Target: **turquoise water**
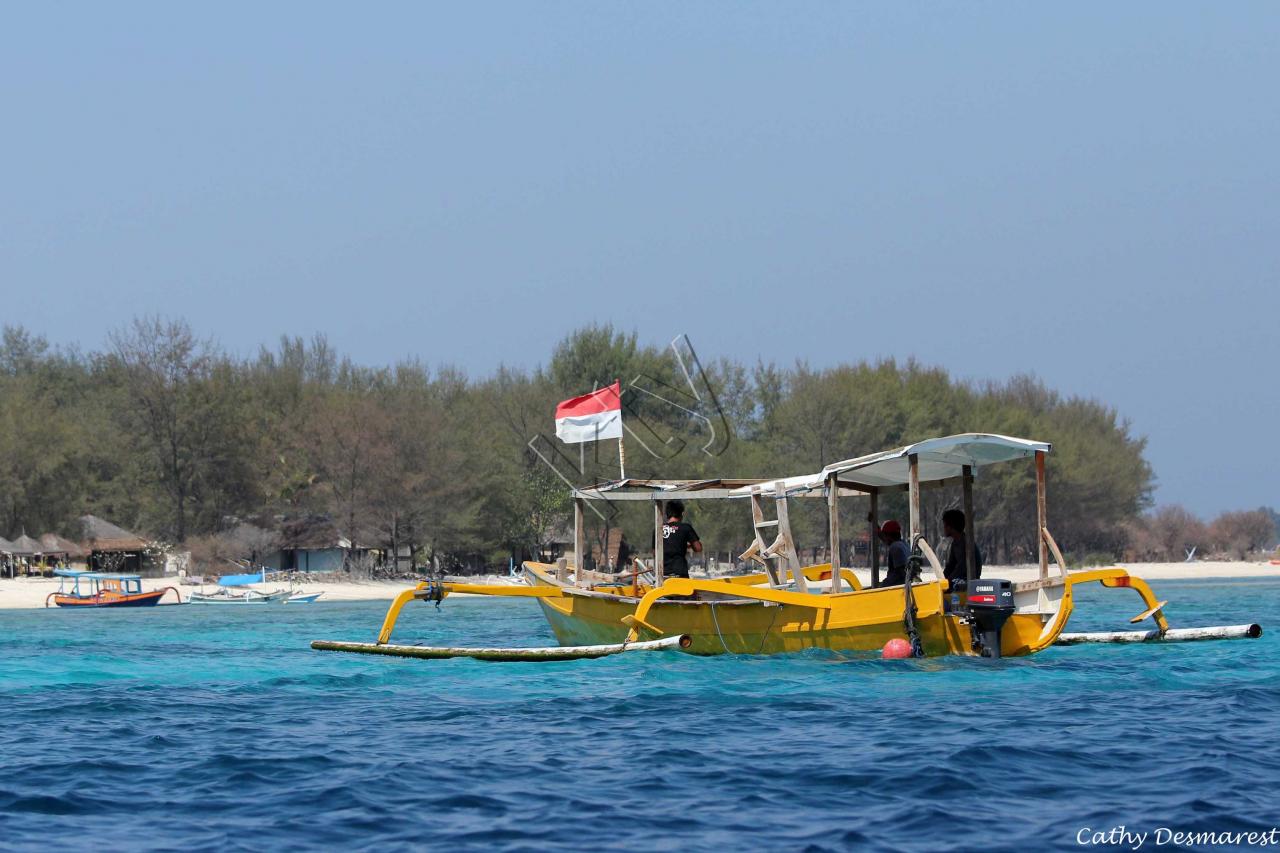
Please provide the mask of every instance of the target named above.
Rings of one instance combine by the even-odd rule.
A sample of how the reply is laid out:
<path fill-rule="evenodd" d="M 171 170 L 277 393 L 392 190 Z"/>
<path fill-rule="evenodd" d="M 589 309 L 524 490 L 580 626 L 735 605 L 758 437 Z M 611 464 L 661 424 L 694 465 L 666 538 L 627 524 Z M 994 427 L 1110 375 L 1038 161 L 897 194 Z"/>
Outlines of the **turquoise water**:
<path fill-rule="evenodd" d="M 633 654 L 593 661 L 532 664 L 401 660 L 312 652 L 311 638 L 372 640 L 384 603 L 321 603 L 302 607 L 0 612 L 0 847 L 15 849 L 448 849 L 581 850 L 1076 849 L 1081 828 L 1267 830 L 1280 821 L 1280 581 L 1154 582 L 1179 626 L 1262 622 L 1262 640 L 1147 646 L 1058 648 L 1032 658 L 996 662 L 957 658 L 895 663 L 814 653 L 768 658 Z M 407 606 L 395 639 L 433 644 L 549 645 L 550 635 L 535 603 L 516 600 L 450 599 L 438 610 L 420 603 Z M 1142 607 L 1132 591 L 1086 590 L 1072 629 L 1119 628 Z"/>

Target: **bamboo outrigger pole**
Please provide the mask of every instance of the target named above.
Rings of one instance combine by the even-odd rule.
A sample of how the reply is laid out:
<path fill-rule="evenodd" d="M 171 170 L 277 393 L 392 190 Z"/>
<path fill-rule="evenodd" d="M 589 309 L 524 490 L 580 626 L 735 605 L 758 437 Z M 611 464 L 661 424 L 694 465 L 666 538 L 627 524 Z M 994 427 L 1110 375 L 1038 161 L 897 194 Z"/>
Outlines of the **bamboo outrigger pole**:
<path fill-rule="evenodd" d="M 1257 624 L 1194 628 L 1140 631 L 1130 632 L 1106 632 L 1062 633 L 1055 642 L 1054 645 L 1072 645 L 1088 643 L 1184 642 L 1189 641 L 1244 638 L 1253 639 L 1261 637 L 1263 628 Z"/>
<path fill-rule="evenodd" d="M 680 650 L 689 648 L 692 639 L 687 635 L 677 635 L 653 640 L 628 643 L 581 646 L 566 646 L 535 648 L 478 648 L 413 646 L 316 640 L 310 646 L 316 650 L 430 659 L 440 659 L 462 657 L 495 662 L 542 661 L 557 661 L 604 657 L 625 652 L 642 651 Z"/>

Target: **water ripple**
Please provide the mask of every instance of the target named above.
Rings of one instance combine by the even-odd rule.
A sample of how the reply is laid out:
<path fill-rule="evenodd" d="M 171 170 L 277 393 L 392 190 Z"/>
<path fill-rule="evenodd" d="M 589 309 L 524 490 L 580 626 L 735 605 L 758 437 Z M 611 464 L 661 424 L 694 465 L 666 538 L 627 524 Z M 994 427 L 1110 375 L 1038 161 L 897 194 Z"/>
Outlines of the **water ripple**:
<path fill-rule="evenodd" d="M 15 849 L 82 849 L 177 850 L 346 849 L 657 850 L 1070 849 L 1081 826 L 1267 830 L 1280 797 L 1280 655 L 1275 630 L 1254 642 L 1055 649 L 1031 659 L 884 662 L 860 655 L 695 658 L 652 654 L 514 668 L 467 661 L 420 662 L 315 653 L 306 646 L 315 637 L 366 638 L 381 620 L 381 604 L 321 604 L 268 614 L 176 608 L 147 613 L 3 613 L 6 634 L 25 638 L 0 657 L 0 845 Z M 528 602 L 451 600 L 442 608 L 409 608 L 398 631 L 407 639 L 444 644 L 546 644 L 547 627 Z M 1266 581 L 1225 585 L 1164 584 L 1183 624 L 1235 623 L 1250 618 L 1280 628 L 1280 584 Z M 1132 602 L 1086 594 L 1078 630 L 1122 625 Z"/>

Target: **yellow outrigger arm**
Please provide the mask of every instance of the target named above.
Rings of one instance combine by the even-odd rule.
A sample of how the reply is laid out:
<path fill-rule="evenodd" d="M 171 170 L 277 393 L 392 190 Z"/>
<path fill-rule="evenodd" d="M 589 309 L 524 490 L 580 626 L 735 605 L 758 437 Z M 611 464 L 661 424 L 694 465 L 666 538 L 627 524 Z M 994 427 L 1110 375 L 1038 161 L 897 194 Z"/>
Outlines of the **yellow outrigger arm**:
<path fill-rule="evenodd" d="M 377 645 L 384 645 L 388 643 L 401 610 L 405 604 L 415 599 L 439 601 L 453 593 L 514 597 L 561 597 L 565 593 L 558 587 L 476 584 L 426 581 L 399 594 L 393 601 L 388 610 L 378 636 Z"/>
<path fill-rule="evenodd" d="M 674 577 L 666 579 L 661 587 L 649 590 L 641 599 L 634 613 L 624 618 L 624 622 L 630 629 L 627 639 L 628 643 L 636 642 L 639 637 L 639 629 L 643 628 L 654 633 L 661 633 L 658 629 L 646 622 L 645 618 L 656 601 L 662 598 L 677 596 L 688 596 L 700 591 L 726 594 L 738 598 L 753 599 L 780 604 L 791 604 L 819 610 L 831 610 L 833 605 L 828 596 L 800 593 L 770 588 L 747 587 L 740 583 L 716 580 L 705 580 Z"/>
<path fill-rule="evenodd" d="M 1151 617 L 1155 622 L 1158 634 L 1162 636 L 1170 629 L 1163 608 L 1166 602 L 1159 601 L 1144 579 L 1130 575 L 1124 568 L 1106 568 L 1067 574 L 1064 579 L 1064 594 L 1056 616 L 1038 642 L 1031 649 L 1036 652 L 1054 643 L 1065 627 L 1074 609 L 1074 586 L 1095 581 L 1108 588 L 1132 588 L 1140 595 L 1147 609 L 1129 621 L 1135 623 Z"/>

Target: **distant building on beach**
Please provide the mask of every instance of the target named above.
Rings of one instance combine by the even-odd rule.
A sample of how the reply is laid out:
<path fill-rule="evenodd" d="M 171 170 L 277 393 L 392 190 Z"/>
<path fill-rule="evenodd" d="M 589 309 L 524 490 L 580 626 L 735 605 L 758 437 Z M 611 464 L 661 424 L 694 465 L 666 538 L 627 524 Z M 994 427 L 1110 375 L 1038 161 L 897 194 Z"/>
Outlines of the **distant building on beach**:
<path fill-rule="evenodd" d="M 285 520 L 279 525 L 280 541 L 279 550 L 264 557 L 263 562 L 268 569 L 284 571 L 319 572 L 334 572 L 348 569 L 354 561 L 361 560 L 369 554 L 370 549 L 342 533 L 331 518 L 320 514 Z"/>
<path fill-rule="evenodd" d="M 24 532 L 12 541 L 0 538 L 0 575 L 11 577 L 21 574 L 32 575 L 51 574 L 54 569 L 69 565 L 71 560 L 85 557 L 87 552 L 75 543 L 51 533 L 45 534 L 37 539 L 29 536 Z"/>
<path fill-rule="evenodd" d="M 38 537 L 46 561 L 51 558 L 60 563 L 69 563 L 74 561 L 86 559 L 90 553 L 80 545 L 55 533 L 50 532 Z"/>
<path fill-rule="evenodd" d="M 85 515 L 80 518 L 82 549 L 87 552 L 89 568 L 94 571 L 116 572 L 149 576 L 163 575 L 164 568 L 149 541 L 112 523 L 93 515 Z"/>
<path fill-rule="evenodd" d="M 13 577 L 15 573 L 15 559 L 13 554 L 14 544 L 0 536 L 0 577 Z"/>

